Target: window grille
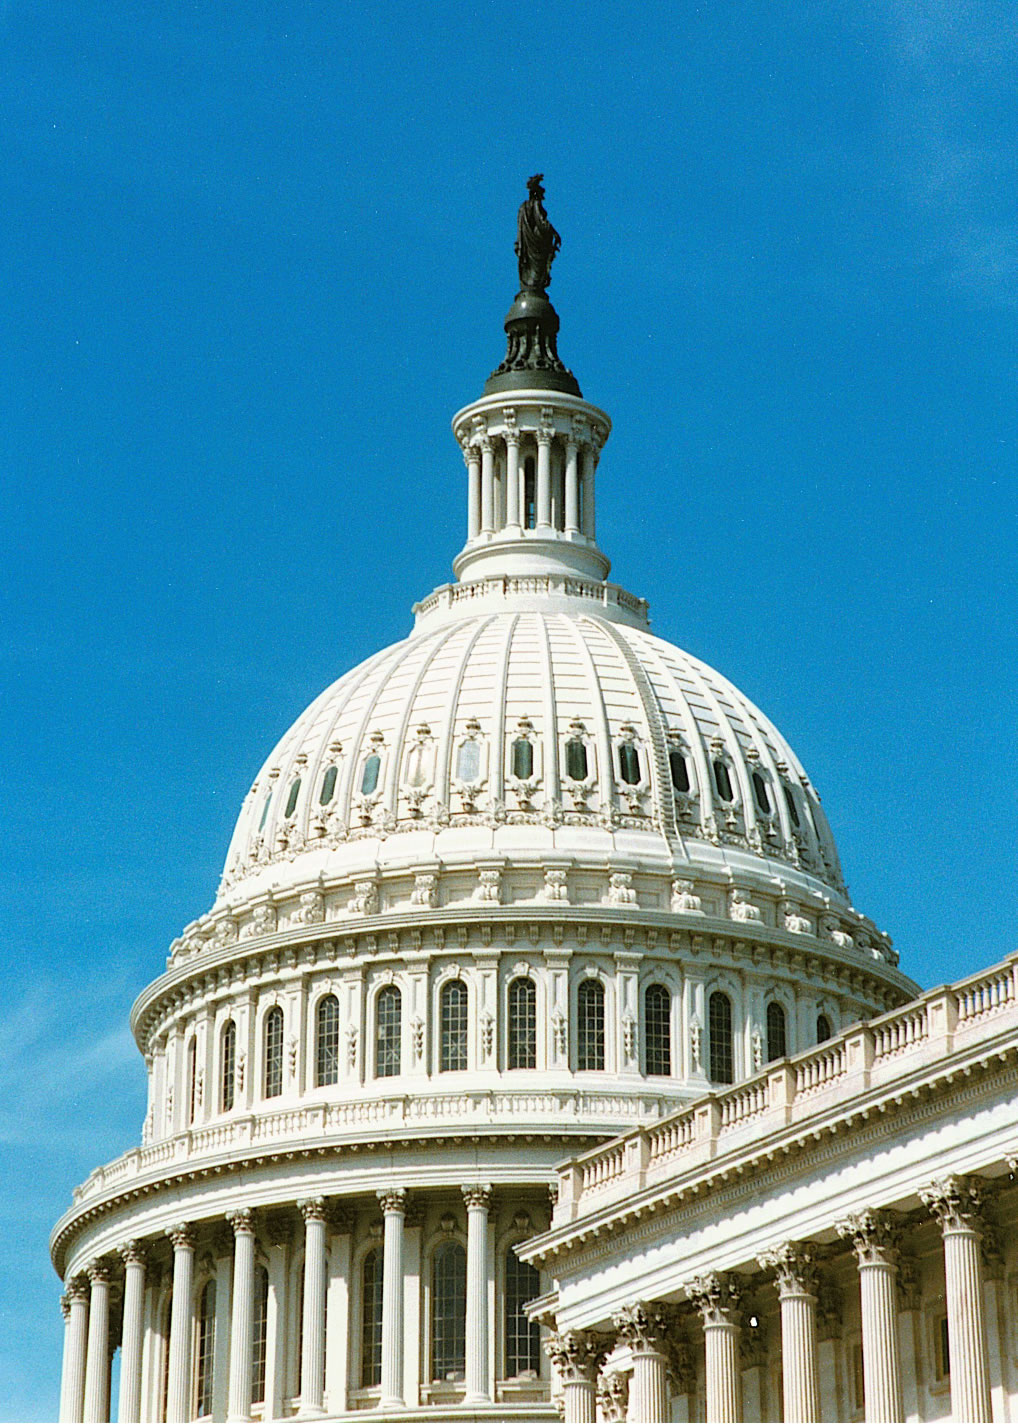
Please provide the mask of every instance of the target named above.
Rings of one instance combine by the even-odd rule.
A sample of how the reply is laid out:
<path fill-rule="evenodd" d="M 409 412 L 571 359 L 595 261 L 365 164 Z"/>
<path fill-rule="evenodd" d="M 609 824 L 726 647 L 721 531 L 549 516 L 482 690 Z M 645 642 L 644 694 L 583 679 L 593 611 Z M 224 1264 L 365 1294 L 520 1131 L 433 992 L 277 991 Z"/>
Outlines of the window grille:
<path fill-rule="evenodd" d="M 284 817 L 289 818 L 295 811 L 301 784 L 300 778 L 296 778 L 291 785 L 285 810 Z"/>
<path fill-rule="evenodd" d="M 321 999 L 318 1004 L 316 1018 L 316 1086 L 336 1085 L 339 1078 L 339 1020 L 340 1012 L 338 999 L 331 993 Z"/>
<path fill-rule="evenodd" d="M 203 1417 L 212 1414 L 212 1396 L 215 1330 L 215 1281 L 210 1279 L 205 1285 L 199 1303 L 195 1368 L 195 1417 Z"/>
<path fill-rule="evenodd" d="M 327 805 L 332 799 L 335 793 L 338 774 L 338 769 L 336 765 L 332 765 L 327 768 L 323 777 L 319 801 L 322 806 Z"/>
<path fill-rule="evenodd" d="M 188 1101 L 188 1125 L 193 1124 L 195 1119 L 197 1091 L 197 1043 L 196 1036 L 191 1036 L 188 1046 L 187 1069 Z"/>
<path fill-rule="evenodd" d="M 265 1018 L 264 1029 L 264 1098 L 273 1098 L 282 1094 L 283 1084 L 283 1013 L 281 1008 L 277 1006 L 271 1009 Z"/>
<path fill-rule="evenodd" d="M 445 1243 L 436 1253 L 433 1265 L 432 1296 L 432 1380 L 453 1381 L 464 1378 L 465 1368 L 466 1258 L 465 1248 L 457 1243 Z"/>
<path fill-rule="evenodd" d="M 599 981 L 589 978 L 580 984 L 577 996 L 577 1069 L 583 1071 L 603 1070 L 605 1065 L 605 1026 L 604 989 Z"/>
<path fill-rule="evenodd" d="M 528 977 L 518 977 L 510 983 L 508 994 L 508 1069 L 536 1069 L 537 1045 L 536 990 L 534 982 Z"/>
<path fill-rule="evenodd" d="M 530 1321 L 523 1306 L 540 1295 L 540 1275 L 536 1268 L 519 1259 L 514 1248 L 510 1247 L 505 1256 L 505 1377 L 514 1378 L 524 1373 L 540 1374 L 540 1332 L 538 1323 Z"/>
<path fill-rule="evenodd" d="M 381 1382 L 382 1342 L 383 1254 L 382 1249 L 372 1249 L 363 1260 L 361 1281 L 362 1293 L 361 1382 L 362 1387 L 371 1387 Z"/>
<path fill-rule="evenodd" d="M 669 762 L 672 784 L 675 791 L 681 793 L 688 793 L 691 787 L 687 762 L 685 756 L 679 748 L 671 748 L 669 752 Z"/>
<path fill-rule="evenodd" d="M 221 1072 L 220 1095 L 221 1108 L 224 1113 L 233 1109 L 235 1097 L 236 1048 L 236 1027 L 232 1018 L 224 1025 L 221 1035 Z"/>
<path fill-rule="evenodd" d="M 671 1063 L 671 996 L 667 988 L 658 983 L 647 987 L 644 1002 L 644 1050 L 646 1075 L 670 1076 L 672 1072 Z"/>
<path fill-rule="evenodd" d="M 382 989 L 376 1000 L 376 1040 L 375 1073 L 377 1077 L 399 1076 L 401 1067 L 401 994 L 398 988 L 390 986 Z"/>
<path fill-rule="evenodd" d="M 830 1021 L 826 1015 L 820 1014 L 817 1019 L 816 1030 L 816 1037 L 818 1042 L 824 1042 L 832 1038 L 832 1029 Z"/>
<path fill-rule="evenodd" d="M 784 1058 L 787 1054 L 786 1015 L 783 1007 L 778 1003 L 773 1001 L 768 1004 L 766 1016 L 767 1032 L 767 1060 L 772 1061 Z"/>
<path fill-rule="evenodd" d="M 619 768 L 622 781 L 630 785 L 635 785 L 639 783 L 641 778 L 639 753 L 635 745 L 628 743 L 623 743 L 618 746 Z"/>
<path fill-rule="evenodd" d="M 588 759 L 586 743 L 581 739 L 574 738 L 568 740 L 566 744 L 566 771 L 567 777 L 576 781 L 582 781 L 587 778 L 588 770 Z"/>
<path fill-rule="evenodd" d="M 449 981 L 442 989 L 440 1001 L 440 1071 L 466 1070 L 468 1063 L 468 1005 L 467 988 L 461 980 Z"/>
<path fill-rule="evenodd" d="M 731 1004 L 729 998 L 722 992 L 712 992 L 709 1001 L 709 1037 L 710 1081 L 728 1084 L 734 1081 L 734 1054 Z"/>
<path fill-rule="evenodd" d="M 252 1403 L 264 1402 L 266 1382 L 269 1279 L 267 1269 L 263 1266 L 257 1266 L 255 1273 L 255 1282 L 252 1351 L 252 1372 L 251 1391 Z"/>

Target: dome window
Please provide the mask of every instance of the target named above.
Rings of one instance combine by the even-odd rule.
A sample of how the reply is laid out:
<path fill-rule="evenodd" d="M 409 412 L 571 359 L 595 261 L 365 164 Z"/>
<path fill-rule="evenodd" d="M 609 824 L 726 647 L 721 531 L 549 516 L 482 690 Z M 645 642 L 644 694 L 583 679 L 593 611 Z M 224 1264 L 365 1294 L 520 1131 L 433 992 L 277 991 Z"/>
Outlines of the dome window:
<path fill-rule="evenodd" d="M 513 776 L 522 780 L 530 780 L 533 776 L 533 746 L 529 739 L 520 736 L 512 742 L 512 768 Z"/>
<path fill-rule="evenodd" d="M 268 1270 L 260 1264 L 255 1270 L 255 1283 L 252 1355 L 252 1403 L 262 1403 L 265 1397 L 268 1339 L 268 1313 L 269 1283 Z"/>
<path fill-rule="evenodd" d="M 691 786 L 687 761 L 682 750 L 673 746 L 669 751 L 669 763 L 672 785 L 675 792 L 682 794 L 689 794 Z"/>
<path fill-rule="evenodd" d="M 221 1075 L 220 1082 L 220 1107 L 223 1112 L 228 1112 L 233 1109 L 235 1096 L 236 1050 L 236 1026 L 232 1019 L 226 1022 L 221 1033 L 220 1056 Z"/>
<path fill-rule="evenodd" d="M 787 809 L 792 823 L 795 829 L 800 829 L 801 822 L 795 798 L 791 790 L 786 785 L 784 792 Z"/>
<path fill-rule="evenodd" d="M 208 1279 L 200 1296 L 197 1329 L 195 1359 L 195 1416 L 200 1418 L 212 1414 L 213 1357 L 215 1334 L 215 1311 L 216 1283 L 214 1279 Z"/>
<path fill-rule="evenodd" d="M 644 999 L 644 1036 L 645 1074 L 649 1076 L 671 1076 L 671 996 L 666 986 L 654 984 L 647 988 Z"/>
<path fill-rule="evenodd" d="M 708 1007 L 710 1080 L 715 1083 L 730 1084 L 734 1081 L 734 1048 L 731 1001 L 726 994 L 716 991 L 711 994 Z"/>
<path fill-rule="evenodd" d="M 361 1386 L 368 1389 L 381 1383 L 382 1347 L 383 1254 L 381 1249 L 372 1249 L 365 1257 L 362 1268 Z"/>
<path fill-rule="evenodd" d="M 285 809 L 284 817 L 287 818 L 291 817 L 295 811 L 301 786 L 301 780 L 298 776 L 291 785 Z"/>
<path fill-rule="evenodd" d="M 264 1024 L 264 1095 L 266 1099 L 278 1097 L 283 1093 L 283 1035 L 284 1029 L 282 1008 L 275 1006 L 267 1014 Z"/>
<path fill-rule="evenodd" d="M 399 1076 L 401 1067 L 401 993 L 397 987 L 387 986 L 379 993 L 376 1003 L 375 1073 L 377 1077 Z"/>
<path fill-rule="evenodd" d="M 518 1257 L 513 1246 L 506 1251 L 504 1268 L 505 1288 L 505 1373 L 507 1378 L 518 1378 L 524 1374 L 536 1376 L 540 1375 L 540 1325 L 535 1321 L 531 1321 L 525 1310 L 526 1304 L 540 1295 L 541 1289 L 539 1270 Z"/>
<path fill-rule="evenodd" d="M 379 778 L 381 762 L 380 756 L 376 753 L 368 756 L 363 766 L 361 782 L 361 793 L 366 796 L 372 794 L 376 791 Z"/>
<path fill-rule="evenodd" d="M 258 827 L 259 832 L 263 831 L 265 826 L 272 797 L 271 789 L 265 797 Z"/>
<path fill-rule="evenodd" d="M 600 981 L 590 978 L 580 984 L 577 995 L 577 1069 L 581 1071 L 600 1071 L 605 1069 L 605 1020 L 604 989 Z"/>
<path fill-rule="evenodd" d="M 816 1038 L 818 1043 L 826 1042 L 832 1038 L 832 1028 L 831 1023 L 826 1015 L 820 1014 L 817 1019 L 816 1028 Z"/>
<path fill-rule="evenodd" d="M 772 809 L 767 783 L 763 775 L 757 768 L 752 771 L 752 781 L 756 803 L 760 813 L 766 817 L 771 817 Z"/>
<path fill-rule="evenodd" d="M 618 753 L 620 777 L 625 784 L 634 785 L 639 784 L 641 780 L 641 775 L 639 753 L 635 745 L 629 742 L 625 742 L 618 745 Z"/>
<path fill-rule="evenodd" d="M 454 1382 L 463 1379 L 465 1372 L 466 1288 L 467 1266 L 465 1248 L 457 1242 L 447 1242 L 438 1249 L 433 1264 L 432 1287 L 432 1380 Z"/>
<path fill-rule="evenodd" d="M 461 980 L 447 982 L 442 989 L 440 1001 L 440 1071 L 458 1071 L 467 1069 L 468 1059 L 468 1005 L 467 988 Z"/>
<path fill-rule="evenodd" d="M 480 775 L 480 746 L 477 740 L 468 738 L 461 743 L 457 758 L 457 778 L 464 783 L 476 783 Z"/>
<path fill-rule="evenodd" d="M 316 1017 L 316 1087 L 336 1084 L 339 1079 L 339 1022 L 340 1012 L 338 1000 L 334 994 L 329 993 L 319 1001 Z"/>
<path fill-rule="evenodd" d="M 568 778 L 580 783 L 588 777 L 588 758 L 586 744 L 582 738 L 577 737 L 568 739 L 565 746 L 566 758 L 566 773 Z"/>
<path fill-rule="evenodd" d="M 787 1042 L 786 1015 L 783 1006 L 775 1001 L 768 1003 L 766 1017 L 767 1039 L 767 1058 L 768 1062 L 784 1058 L 787 1054 Z"/>
<path fill-rule="evenodd" d="M 321 807 L 330 803 L 335 793 L 339 768 L 333 764 L 327 768 L 323 777 L 319 800 Z"/>
<path fill-rule="evenodd" d="M 722 801 L 730 803 L 734 801 L 734 793 L 728 766 L 721 758 L 714 760 L 712 765 L 716 789 L 718 796 Z"/>
<path fill-rule="evenodd" d="M 536 990 L 533 980 L 528 977 L 517 977 L 510 983 L 508 994 L 508 1069 L 536 1069 L 537 1035 Z"/>
<path fill-rule="evenodd" d="M 193 1124 L 195 1119 L 197 1095 L 197 1039 L 193 1034 L 188 1044 L 187 1065 L 188 1107 L 188 1125 Z"/>

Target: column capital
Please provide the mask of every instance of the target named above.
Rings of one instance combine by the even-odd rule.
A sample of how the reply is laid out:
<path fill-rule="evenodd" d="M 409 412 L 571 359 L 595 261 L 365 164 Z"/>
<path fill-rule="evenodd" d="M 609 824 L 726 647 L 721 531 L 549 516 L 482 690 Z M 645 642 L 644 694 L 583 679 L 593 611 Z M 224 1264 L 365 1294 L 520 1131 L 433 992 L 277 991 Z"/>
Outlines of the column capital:
<path fill-rule="evenodd" d="M 122 1261 L 125 1266 L 132 1265 L 140 1265 L 144 1267 L 147 1262 L 147 1253 L 141 1241 L 137 1240 L 130 1240 L 117 1247 L 116 1253 Z"/>
<path fill-rule="evenodd" d="M 546 446 L 550 445 L 555 435 L 555 428 L 553 423 L 554 415 L 552 408 L 541 408 L 541 421 L 536 433 L 537 441 L 539 446 Z"/>
<path fill-rule="evenodd" d="M 504 438 L 507 445 L 518 445 L 520 441 L 520 434 L 516 408 L 508 407 L 502 409 L 502 414 L 505 425 Z"/>
<path fill-rule="evenodd" d="M 65 1322 L 69 1320 L 71 1311 L 71 1296 L 67 1293 L 62 1293 L 59 1298 L 59 1303 L 62 1316 Z"/>
<path fill-rule="evenodd" d="M 696 1277 L 685 1286 L 685 1291 L 701 1318 L 704 1328 L 727 1326 L 737 1327 L 741 1321 L 739 1309 L 742 1293 L 742 1285 L 737 1275 L 711 1273 Z"/>
<path fill-rule="evenodd" d="M 93 1287 L 100 1283 L 108 1284 L 111 1277 L 111 1267 L 108 1261 L 101 1259 L 97 1259 L 86 1266 L 86 1273 L 90 1282 Z"/>
<path fill-rule="evenodd" d="M 490 1209 L 491 1201 L 491 1185 L 465 1185 L 460 1188 L 467 1209 L 482 1209 L 486 1212 Z"/>
<path fill-rule="evenodd" d="M 614 1371 L 609 1373 L 599 1373 L 597 1381 L 597 1402 L 603 1421 L 614 1422 L 624 1422 L 627 1418 L 629 1398 L 629 1374 Z"/>
<path fill-rule="evenodd" d="M 634 1351 L 664 1353 L 671 1324 L 670 1314 L 664 1305 L 651 1302 L 638 1302 L 622 1306 L 612 1317 L 618 1340 Z"/>
<path fill-rule="evenodd" d="M 899 1228 L 894 1218 L 888 1213 L 867 1208 L 844 1218 L 835 1225 L 836 1234 L 851 1241 L 860 1269 L 870 1266 L 896 1266 L 901 1237 Z"/>
<path fill-rule="evenodd" d="M 763 1269 L 774 1272 L 780 1298 L 790 1298 L 806 1296 L 814 1297 L 816 1293 L 816 1270 L 813 1252 L 810 1247 L 799 1243 L 787 1242 L 774 1247 L 758 1256 L 758 1261 Z"/>
<path fill-rule="evenodd" d="M 983 1201 L 982 1188 L 973 1177 L 948 1176 L 918 1190 L 919 1196 L 925 1206 L 938 1222 L 943 1233 L 981 1232 L 982 1227 L 980 1212 Z"/>
<path fill-rule="evenodd" d="M 195 1244 L 194 1227 L 188 1223 L 182 1223 L 170 1228 L 167 1232 L 167 1237 L 171 1242 L 175 1250 L 194 1250 Z"/>
<path fill-rule="evenodd" d="M 403 1187 L 377 1191 L 377 1197 L 384 1214 L 396 1214 L 405 1215 L 407 1206 L 407 1192 Z"/>
<path fill-rule="evenodd" d="M 547 1352 L 564 1383 L 585 1381 L 594 1384 L 600 1367 L 613 1346 L 613 1336 L 595 1331 L 571 1331 L 564 1334 L 553 1333 L 549 1335 L 546 1346 Z"/>
<path fill-rule="evenodd" d="M 490 454 L 494 448 L 494 440 L 490 433 L 486 431 L 476 438 L 483 454 Z"/>
<path fill-rule="evenodd" d="M 224 1217 L 236 1236 L 243 1233 L 254 1234 L 254 1211 L 249 1207 L 244 1207 L 226 1212 Z"/>
<path fill-rule="evenodd" d="M 81 1272 L 71 1277 L 66 1283 L 65 1292 L 69 1300 L 81 1300 L 87 1302 L 89 1297 L 89 1278 L 85 1272 Z"/>
<path fill-rule="evenodd" d="M 327 1219 L 326 1203 L 324 1197 L 309 1197 L 297 1201 L 297 1207 L 301 1214 L 306 1225 L 314 1221 L 324 1223 Z"/>

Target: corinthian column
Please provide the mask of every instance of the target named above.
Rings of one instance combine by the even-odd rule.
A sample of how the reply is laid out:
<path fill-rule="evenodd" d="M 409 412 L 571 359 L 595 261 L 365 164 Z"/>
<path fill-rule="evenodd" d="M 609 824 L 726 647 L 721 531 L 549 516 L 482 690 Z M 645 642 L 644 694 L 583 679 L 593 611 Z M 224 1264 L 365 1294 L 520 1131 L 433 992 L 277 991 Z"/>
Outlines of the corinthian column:
<path fill-rule="evenodd" d="M 741 1288 L 735 1276 L 710 1274 L 697 1277 L 686 1288 L 686 1292 L 701 1318 L 704 1332 L 706 1379 L 706 1421 L 725 1423 L 742 1421 L 741 1376 L 739 1361 L 740 1302 Z"/>
<path fill-rule="evenodd" d="M 255 1250 L 253 1216 L 250 1209 L 245 1208 L 228 1213 L 225 1218 L 234 1232 L 233 1286 L 230 1334 L 228 1421 L 248 1421 L 251 1414 Z"/>
<path fill-rule="evenodd" d="M 633 1372 L 629 1396 L 630 1409 L 638 1422 L 657 1423 L 668 1421 L 668 1402 L 666 1385 L 668 1320 L 665 1311 L 656 1304 L 637 1303 L 625 1306 L 612 1317 L 619 1341 L 629 1347 L 633 1362 Z"/>
<path fill-rule="evenodd" d="M 82 1422 L 83 1415 L 89 1308 L 89 1293 L 87 1281 L 83 1276 L 77 1276 L 68 1283 L 65 1297 L 68 1304 L 65 1334 L 65 1351 L 60 1414 L 61 1422 Z"/>
<path fill-rule="evenodd" d="M 538 450 L 536 492 L 536 529 L 547 531 L 551 525 L 551 447 L 554 431 L 551 421 L 551 410 L 546 414 L 542 408 L 542 423 L 537 432 Z"/>
<path fill-rule="evenodd" d="M 490 1185 L 461 1187 L 467 1211 L 467 1247 L 465 1403 L 489 1402 L 488 1367 L 488 1265 L 487 1260 L 488 1214 L 490 1206 Z"/>
<path fill-rule="evenodd" d="M 898 1234 L 889 1217 L 865 1210 L 836 1225 L 838 1233 L 852 1241 L 859 1268 L 861 1303 L 865 1412 L 867 1422 L 904 1422 L 897 1323 L 897 1262 Z"/>
<path fill-rule="evenodd" d="M 192 1412 L 191 1365 L 192 1357 L 192 1310 L 194 1243 L 191 1225 L 181 1224 L 170 1230 L 169 1235 L 174 1250 L 166 1418 L 168 1422 L 187 1422 L 191 1420 Z"/>
<path fill-rule="evenodd" d="M 468 470 L 468 539 L 473 539 L 479 534 L 481 526 L 481 460 L 479 448 L 472 444 L 464 450 L 464 457 Z"/>
<path fill-rule="evenodd" d="M 139 1242 L 131 1241 L 118 1250 L 125 1267 L 122 1342 L 118 1407 L 118 1423 L 140 1422 L 142 1359 L 144 1332 L 145 1254 Z"/>
<path fill-rule="evenodd" d="M 991 1422 L 991 1416 L 980 1251 L 982 1228 L 979 1212 L 982 1196 L 974 1181 L 952 1176 L 919 1191 L 921 1199 L 939 1222 L 944 1244 L 951 1389 L 952 1416 L 956 1421 Z"/>
<path fill-rule="evenodd" d="M 403 1407 L 403 1235 L 406 1207 L 406 1191 L 401 1189 L 377 1192 L 384 1218 L 381 1393 L 379 1405 L 381 1409 Z"/>
<path fill-rule="evenodd" d="M 596 1387 L 599 1368 L 613 1346 L 612 1336 L 601 1333 L 580 1331 L 549 1335 L 547 1351 L 562 1380 L 564 1399 L 564 1421 L 568 1423 L 593 1423 L 596 1418 Z"/>
<path fill-rule="evenodd" d="M 99 1260 L 89 1266 L 87 1271 L 91 1286 L 86 1370 L 84 1396 L 84 1421 L 94 1423 L 108 1421 L 109 1387 L 109 1267 Z"/>
<path fill-rule="evenodd" d="M 758 1257 L 761 1266 L 774 1272 L 779 1294 L 781 1316 L 784 1416 L 786 1422 L 818 1422 L 817 1352 L 815 1272 L 811 1253 L 806 1246 L 785 1243 Z"/>
<path fill-rule="evenodd" d="M 519 434 L 514 411 L 508 409 L 505 413 L 507 423 L 505 432 L 506 454 L 506 526 L 515 531 L 520 527 L 519 452 Z M 513 415 L 510 421 L 510 411 Z"/>
<path fill-rule="evenodd" d="M 300 1393 L 302 1415 L 319 1414 L 324 1411 L 325 1351 L 326 1241 L 326 1212 L 324 1199 L 316 1197 L 299 1201 L 297 1205 L 305 1221 L 305 1250 L 301 1370 Z"/>

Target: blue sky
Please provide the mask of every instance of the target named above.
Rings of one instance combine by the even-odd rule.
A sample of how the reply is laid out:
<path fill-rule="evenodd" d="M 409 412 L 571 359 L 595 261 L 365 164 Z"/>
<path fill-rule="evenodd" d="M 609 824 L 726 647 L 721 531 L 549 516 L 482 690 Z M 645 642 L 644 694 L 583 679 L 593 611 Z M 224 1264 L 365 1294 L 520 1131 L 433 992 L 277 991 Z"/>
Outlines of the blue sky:
<path fill-rule="evenodd" d="M 515 292 L 514 216 L 528 173 L 545 171 L 549 214 L 564 237 L 551 291 L 562 319 L 561 354 L 616 426 L 599 475 L 599 534 L 621 583 L 650 599 L 655 630 L 720 668 L 773 717 L 821 788 L 856 903 L 893 934 L 909 973 L 928 986 L 989 964 L 1015 947 L 1016 316 L 1018 309 L 1016 21 L 1009 1 L 919 0 L 647 6 L 362 5 L 2 2 L 0 91 L 8 155 L 0 170 L 4 686 L 7 758 L 3 1036 L 0 1040 L 0 1418 L 49 1418 L 56 1412 L 61 1323 L 45 1239 L 77 1181 L 138 1139 L 144 1072 L 127 1030 L 127 1010 L 183 925 L 210 904 L 241 797 L 274 740 L 329 680 L 409 629 L 409 604 L 445 579 L 464 535 L 466 475 L 447 423 L 503 355 L 502 318 Z"/>

